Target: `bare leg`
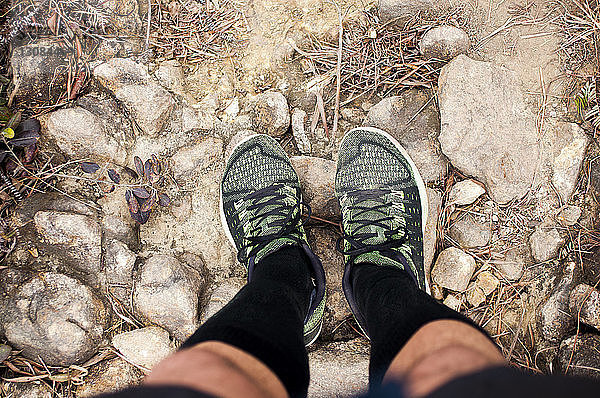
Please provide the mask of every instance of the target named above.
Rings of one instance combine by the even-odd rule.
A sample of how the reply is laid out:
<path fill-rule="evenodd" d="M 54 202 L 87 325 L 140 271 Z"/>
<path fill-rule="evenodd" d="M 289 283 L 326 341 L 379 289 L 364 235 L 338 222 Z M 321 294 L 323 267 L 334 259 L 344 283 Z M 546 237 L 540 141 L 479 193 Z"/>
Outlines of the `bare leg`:
<path fill-rule="evenodd" d="M 284 386 L 275 374 L 263 363 L 253 356 L 233 346 L 218 341 L 207 341 L 178 352 L 158 364 L 144 382 L 149 386 L 163 386 L 167 385 L 185 387 L 222 397 L 274 398 L 287 397 L 288 395 Z"/>
<path fill-rule="evenodd" d="M 429 323 L 420 328 L 409 340 L 393 360 L 385 376 L 384 381 L 398 380 L 404 383 L 410 396 L 422 396 L 431 392 L 453 379 L 491 367 L 507 365 L 506 361 L 493 343 L 479 331 L 465 323 L 453 320 L 437 320 Z"/>

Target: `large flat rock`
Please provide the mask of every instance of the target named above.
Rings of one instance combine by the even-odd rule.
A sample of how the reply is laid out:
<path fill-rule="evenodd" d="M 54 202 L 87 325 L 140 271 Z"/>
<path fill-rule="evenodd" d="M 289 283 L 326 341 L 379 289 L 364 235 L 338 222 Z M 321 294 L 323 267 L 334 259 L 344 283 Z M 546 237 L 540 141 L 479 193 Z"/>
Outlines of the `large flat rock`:
<path fill-rule="evenodd" d="M 526 104 L 516 76 L 512 71 L 490 63 L 473 60 L 464 55 L 460 55 L 443 68 L 439 81 L 439 100 L 441 120 L 441 132 L 439 139 L 443 153 L 448 157 L 452 164 L 464 173 L 475 177 L 486 185 L 491 198 L 496 201 L 502 203 L 524 196 L 530 187 L 538 164 L 539 150 L 535 117 Z"/>

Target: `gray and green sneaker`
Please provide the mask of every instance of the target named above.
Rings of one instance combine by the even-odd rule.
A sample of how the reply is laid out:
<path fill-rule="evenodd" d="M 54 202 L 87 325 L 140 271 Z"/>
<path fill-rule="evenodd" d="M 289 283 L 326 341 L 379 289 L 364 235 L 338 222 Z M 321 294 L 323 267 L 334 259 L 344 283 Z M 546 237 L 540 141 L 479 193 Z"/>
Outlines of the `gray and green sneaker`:
<path fill-rule="evenodd" d="M 221 184 L 221 219 L 225 232 L 232 244 L 238 250 L 238 259 L 248 270 L 248 280 L 251 280 L 255 265 L 266 256 L 287 245 L 294 245 L 302 248 L 310 260 L 314 288 L 312 292 L 307 316 L 304 322 L 304 340 L 306 345 L 312 344 L 321 332 L 325 301 L 325 274 L 321 263 L 309 247 L 301 218 L 302 205 L 311 211 L 302 201 L 299 179 L 289 159 L 277 141 L 266 135 L 254 135 L 247 138 L 236 146 L 227 162 Z"/>
<path fill-rule="evenodd" d="M 342 214 L 343 237 L 337 242 L 337 249 L 345 255 L 345 269 L 343 281 L 343 289 L 353 313 L 360 327 L 366 332 L 364 318 L 359 312 L 351 287 L 350 276 L 352 268 L 355 264 L 364 263 L 402 268 L 413 278 L 419 287 L 429 293 L 429 288 L 424 271 L 423 248 L 423 237 L 427 214 L 427 197 L 424 183 L 416 167 L 405 150 L 393 137 L 381 130 L 374 128 L 359 128 L 346 133 L 340 146 L 335 185 L 335 194 L 339 201 Z"/>

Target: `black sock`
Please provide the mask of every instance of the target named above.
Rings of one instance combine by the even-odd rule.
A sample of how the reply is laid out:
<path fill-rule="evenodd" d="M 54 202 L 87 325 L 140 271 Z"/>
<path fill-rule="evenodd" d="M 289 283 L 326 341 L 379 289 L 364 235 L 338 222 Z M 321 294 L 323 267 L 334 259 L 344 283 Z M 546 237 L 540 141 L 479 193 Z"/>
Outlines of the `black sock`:
<path fill-rule="evenodd" d="M 443 319 L 451 319 L 461 321 L 473 326 L 485 334 L 483 330 L 463 315 L 438 302 L 419 288 L 409 274 L 400 269 L 369 264 L 357 264 L 352 271 L 351 278 L 354 295 L 361 313 L 366 321 L 366 327 L 371 339 L 371 354 L 369 372 L 369 382 L 371 390 L 381 384 L 384 375 L 395 356 L 417 330 L 424 325 L 432 321 Z"/>
<path fill-rule="evenodd" d="M 303 339 L 303 325 L 308 309 L 312 287 L 308 258 L 301 248 L 293 246 L 286 246 L 269 255 L 256 265 L 250 282 L 220 311 L 204 323 L 181 347 L 185 348 L 207 341 L 219 341 L 232 345 L 249 353 L 265 363 L 280 379 L 292 397 L 306 395 L 309 382 L 309 372 L 308 359 Z"/>

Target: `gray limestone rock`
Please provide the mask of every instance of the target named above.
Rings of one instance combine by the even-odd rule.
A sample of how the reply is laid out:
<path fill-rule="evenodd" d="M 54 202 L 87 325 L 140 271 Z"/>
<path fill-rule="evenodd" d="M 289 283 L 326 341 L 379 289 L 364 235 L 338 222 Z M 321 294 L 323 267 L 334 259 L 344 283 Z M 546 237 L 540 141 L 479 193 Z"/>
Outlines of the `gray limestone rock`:
<path fill-rule="evenodd" d="M 291 121 L 290 112 L 287 100 L 280 92 L 271 91 L 260 94 L 252 99 L 251 110 L 252 108 L 252 123 L 253 127 L 256 131 L 276 137 L 283 135 L 288 131 Z"/>
<path fill-rule="evenodd" d="M 434 58 L 439 60 L 448 61 L 461 54 L 466 54 L 470 47 L 470 40 L 468 34 L 461 29 L 453 26 L 445 25 L 432 28 L 422 37 L 420 44 L 420 51 L 426 59 L 430 59 Z"/>
<path fill-rule="evenodd" d="M 524 245 L 522 246 L 509 249 L 505 254 L 503 259 L 494 261 L 493 264 L 501 275 L 509 281 L 517 281 L 522 277 L 525 266 L 528 262 L 528 247 Z"/>
<path fill-rule="evenodd" d="M 451 205 L 464 206 L 469 205 L 473 203 L 486 192 L 484 187 L 482 185 L 471 179 L 467 179 L 456 183 L 453 185 L 448 196 L 448 204 Z"/>
<path fill-rule="evenodd" d="M 492 199 L 497 202 L 502 203 L 524 196 L 531 185 L 538 162 L 539 151 L 535 117 L 526 104 L 516 74 L 506 69 L 487 62 L 475 61 L 463 55 L 460 55 L 442 69 L 438 89 L 441 120 L 441 133 L 439 137 L 442 151 L 448 158 L 452 164 L 464 173 L 475 177 L 485 184 Z"/>
<path fill-rule="evenodd" d="M 400 96 L 389 97 L 384 99 L 370 109 L 365 120 L 365 125 L 380 128 L 394 137 L 407 151 L 419 170 L 420 174 L 426 182 L 439 181 L 445 174 L 447 166 L 447 160 L 441 153 L 438 138 L 440 131 L 440 122 L 438 112 L 434 101 L 431 101 L 431 95 L 425 90 L 414 89 L 405 92 Z"/>
<path fill-rule="evenodd" d="M 246 280 L 242 278 L 229 278 L 219 283 L 215 289 L 211 293 L 202 313 L 201 322 L 203 323 L 223 308 L 228 302 L 232 300 L 235 296 L 242 288 L 246 284 Z"/>
<path fill-rule="evenodd" d="M 393 20 L 397 20 L 402 22 L 420 12 L 429 12 L 434 8 L 435 2 L 432 0 L 379 0 L 378 5 L 379 16 L 382 22 L 386 23 Z"/>
<path fill-rule="evenodd" d="M 561 342 L 558 358 L 558 363 L 560 372 L 573 376 L 577 376 L 598 379 L 600 378 L 600 373 L 596 370 L 600 368 L 600 336 L 592 334 L 582 334 L 584 335 L 572 336 Z"/>
<path fill-rule="evenodd" d="M 105 279 L 105 284 L 107 288 L 121 304 L 125 305 L 128 310 L 132 310 L 131 295 L 133 284 L 133 271 L 137 257 L 135 253 L 130 250 L 124 243 L 116 240 L 111 240 L 105 245 L 104 252 L 104 267 L 103 271 Z"/>
<path fill-rule="evenodd" d="M 22 275 L 23 281 L 13 275 L 3 274 L 0 283 L 5 295 L 0 299 L 0 321 L 6 338 L 13 347 L 22 351 L 24 356 L 36 360 L 40 357 L 47 365 L 67 366 L 84 362 L 96 352 L 101 342 L 104 329 L 108 323 L 109 316 L 104 304 L 98 296 L 88 287 L 76 280 L 61 274 L 48 272 L 35 274 L 28 277 Z"/>
<path fill-rule="evenodd" d="M 542 336 L 547 340 L 554 343 L 559 342 L 575 325 L 575 318 L 572 317 L 569 311 L 569 300 L 571 290 L 576 278 L 576 266 L 574 262 L 565 262 L 563 266 L 557 282 L 553 291 L 547 300 L 541 307 L 539 314 L 539 324 Z"/>
<path fill-rule="evenodd" d="M 240 269 L 235 258 L 235 252 L 224 233 L 220 219 L 220 186 L 224 165 L 222 141 L 213 137 L 201 136 L 188 147 L 182 147 L 171 159 L 170 166 L 178 183 L 191 191 L 178 196 L 169 207 L 153 214 L 149 221 L 140 231 L 140 239 L 146 248 L 160 251 L 171 247 L 176 254 L 186 251 L 201 257 L 206 266 L 215 280 L 221 280 L 231 276 L 232 271 Z"/>
<path fill-rule="evenodd" d="M 163 255 L 154 255 L 144 262 L 134 276 L 133 302 L 135 310 L 141 317 L 166 329 L 179 341 L 183 341 L 193 333 L 199 325 L 198 318 L 198 300 L 204 289 L 204 278 L 198 271 L 183 265 L 174 257 Z"/>
<path fill-rule="evenodd" d="M 536 262 L 543 262 L 551 259 L 557 256 L 560 248 L 564 241 L 557 229 L 549 227 L 539 226 L 532 234 L 529 239 L 530 247 L 533 258 Z"/>
<path fill-rule="evenodd" d="M 55 394 L 51 388 L 44 384 L 22 383 L 7 383 L 2 390 L 4 392 L 7 394 L 6 397 L 9 398 L 54 398 Z"/>
<path fill-rule="evenodd" d="M 64 108 L 53 112 L 41 120 L 46 122 L 43 125 L 42 134 L 50 138 L 65 155 L 71 157 L 99 159 L 105 159 L 120 164 L 124 163 L 127 153 L 126 147 L 113 135 L 114 130 L 110 128 L 110 122 L 82 107 Z"/>
<path fill-rule="evenodd" d="M 39 211 L 33 217 L 34 225 L 42 240 L 39 249 L 43 250 L 48 252 L 60 262 L 77 272 L 82 274 L 85 279 L 96 285 L 98 282 L 101 269 L 101 245 L 102 233 L 99 223 L 93 218 L 84 215 L 57 211 Z"/>
<path fill-rule="evenodd" d="M 363 340 L 357 339 L 346 342 L 331 343 L 309 353 L 309 360 L 311 380 L 309 386 L 308 397 L 312 398 L 323 397 L 345 397 L 358 395 L 367 391 L 368 383 L 369 345 Z"/>
<path fill-rule="evenodd" d="M 475 260 L 472 256 L 457 248 L 452 247 L 442 251 L 439 255 L 432 270 L 432 281 L 437 284 L 445 288 L 458 292 L 464 292 L 467 288 L 475 270 L 476 266 Z"/>
<path fill-rule="evenodd" d="M 466 249 L 485 246 L 490 242 L 491 236 L 492 234 L 490 221 L 482 221 L 477 217 L 467 214 L 454 221 L 449 230 L 450 237 L 456 241 L 461 247 Z"/>
<path fill-rule="evenodd" d="M 301 156 L 295 156 L 291 158 L 292 164 L 299 177 L 303 195 L 303 200 L 311 207 L 313 215 L 334 221 L 342 219 L 338 201 L 335 195 L 335 183 L 336 163 L 330 160 L 315 157 Z"/>
<path fill-rule="evenodd" d="M 588 325 L 600 330 L 600 292 L 592 286 L 585 284 L 578 284 L 571 292 L 569 302 L 569 307 L 571 315 L 575 318 Z"/>
<path fill-rule="evenodd" d="M 578 221 L 582 214 L 582 210 L 579 206 L 567 205 L 562 209 L 558 215 L 558 221 L 562 224 L 566 226 L 571 226 L 575 225 Z"/>
<path fill-rule="evenodd" d="M 169 333 L 164 329 L 154 326 L 147 327 L 126 332 L 115 335 L 112 340 L 112 344 L 127 360 L 136 365 L 150 370 L 163 359 L 174 352 L 175 348 L 169 337 Z"/>
<path fill-rule="evenodd" d="M 585 154 L 586 149 L 590 139 L 583 129 L 578 124 L 572 123 L 561 123 L 559 127 L 562 131 L 561 135 L 567 135 L 567 140 L 566 144 L 554 158 L 552 166 L 552 183 L 561 196 L 564 202 L 568 202 L 573 193 Z"/>
<path fill-rule="evenodd" d="M 143 373 L 134 366 L 119 357 L 113 359 L 107 360 L 89 368 L 89 373 L 84 380 L 84 384 L 77 387 L 77 398 L 90 398 L 102 394 L 112 393 L 139 384 L 143 378 Z"/>
<path fill-rule="evenodd" d="M 151 136 L 156 136 L 164 127 L 175 106 L 175 102 L 171 94 L 162 87 L 148 72 L 147 67 L 136 63 L 132 59 L 113 58 L 95 67 L 93 71 L 93 75 L 100 85 L 114 95 L 124 106 L 136 121 L 143 132 Z"/>
<path fill-rule="evenodd" d="M 292 132 L 298 149 L 302 154 L 307 155 L 311 153 L 311 143 L 306 133 L 305 128 L 305 122 L 307 115 L 305 111 L 299 108 L 294 108 L 292 114 L 291 118 Z"/>
<path fill-rule="evenodd" d="M 67 76 L 62 73 L 55 73 L 58 68 L 68 67 L 68 51 L 53 40 L 41 40 L 37 42 L 14 48 L 11 55 L 10 64 L 12 70 L 13 88 L 11 94 L 14 104 L 26 102 L 30 105 L 36 102 L 47 104 L 57 102 L 65 91 Z M 52 81 L 52 85 L 47 84 Z"/>

